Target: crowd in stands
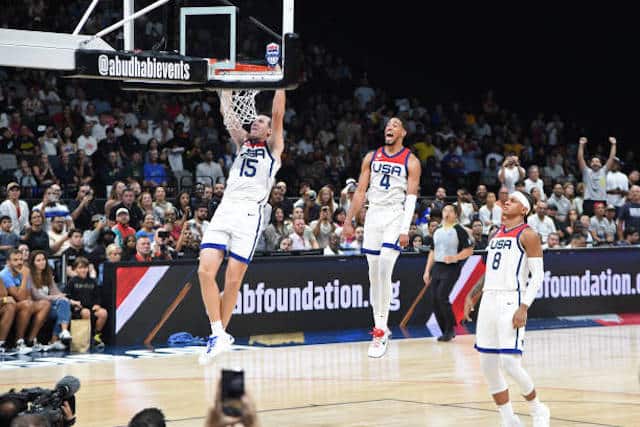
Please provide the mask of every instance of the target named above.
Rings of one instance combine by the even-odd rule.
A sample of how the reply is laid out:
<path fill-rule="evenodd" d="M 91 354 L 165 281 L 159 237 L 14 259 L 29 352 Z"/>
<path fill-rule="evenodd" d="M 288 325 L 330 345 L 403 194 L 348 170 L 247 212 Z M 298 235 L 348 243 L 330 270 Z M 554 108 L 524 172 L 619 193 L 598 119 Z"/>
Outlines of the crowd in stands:
<path fill-rule="evenodd" d="M 49 318 L 56 321 L 51 345 L 68 338 L 67 326 L 71 315 L 92 316 L 101 321 L 107 316 L 97 299 L 88 297 L 88 278 L 100 286 L 105 262 L 196 259 L 201 237 L 223 196 L 229 169 L 234 159 L 234 147 L 224 127 L 216 94 L 186 95 L 120 92 L 115 83 L 66 79 L 52 71 L 0 68 L 0 157 L 3 201 L 0 205 L 0 265 L 4 265 L 2 306 L 16 305 L 18 347 L 36 349 L 37 326 Z M 427 251 L 445 205 L 452 202 L 479 250 L 487 246 L 488 237 L 501 224 L 501 209 L 510 192 L 520 190 L 531 194 L 536 203 L 529 224 L 539 233 L 545 248 L 639 244 L 640 223 L 640 174 L 633 150 L 625 150 L 621 159 L 616 154 L 617 141 L 586 141 L 579 125 L 542 112 L 529 120 L 500 106 L 490 90 L 472 104 L 455 103 L 430 105 L 417 98 L 393 97 L 320 45 L 308 44 L 305 53 L 305 80 L 298 90 L 287 93 L 285 152 L 269 201 L 270 214 L 257 247 L 258 252 L 316 251 L 328 255 L 358 254 L 362 245 L 366 207 L 356 216 L 355 236 L 348 239 L 340 234 L 354 191 L 362 157 L 381 143 L 385 124 L 393 115 L 401 118 L 407 131 L 406 143 L 422 163 L 421 191 L 407 251 Z M 13 16 L 36 16 L 51 7 L 49 19 L 58 31 L 66 31 L 63 17 L 74 7 L 53 6 L 29 0 Z M 55 283 L 45 265 L 51 257 L 65 259 L 66 283 Z M 60 296 L 76 286 L 85 297 Z M 24 329 L 31 317 L 37 318 L 28 334 Z M 33 285 L 29 294 L 20 285 L 31 281 Z M 0 347 L 8 335 L 0 327 Z M 94 344 L 101 344 L 98 327 Z"/>

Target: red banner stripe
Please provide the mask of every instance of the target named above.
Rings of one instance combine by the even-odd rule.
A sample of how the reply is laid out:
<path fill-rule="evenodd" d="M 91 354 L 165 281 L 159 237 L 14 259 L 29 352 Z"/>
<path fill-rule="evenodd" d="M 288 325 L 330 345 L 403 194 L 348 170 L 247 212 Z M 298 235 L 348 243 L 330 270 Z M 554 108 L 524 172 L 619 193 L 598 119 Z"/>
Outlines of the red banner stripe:
<path fill-rule="evenodd" d="M 134 288 L 147 271 L 149 267 L 147 266 L 142 266 L 140 267 L 134 267 L 118 268 L 116 272 L 117 279 L 116 300 L 116 308 L 119 308 L 122 302 Z"/>
<path fill-rule="evenodd" d="M 485 264 L 481 259 L 477 264 L 467 280 L 462 290 L 458 294 L 455 299 L 452 305 L 452 309 L 454 313 L 457 324 L 463 319 L 464 315 L 464 302 L 467 295 L 471 290 L 482 278 L 485 272 Z"/>

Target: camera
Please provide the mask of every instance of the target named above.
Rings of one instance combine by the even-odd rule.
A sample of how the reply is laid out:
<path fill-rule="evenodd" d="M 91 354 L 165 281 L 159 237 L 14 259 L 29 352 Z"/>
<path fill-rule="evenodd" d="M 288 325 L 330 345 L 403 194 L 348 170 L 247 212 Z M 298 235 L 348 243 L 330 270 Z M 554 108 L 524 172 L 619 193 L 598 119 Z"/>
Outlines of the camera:
<path fill-rule="evenodd" d="M 240 417 L 243 415 L 242 410 L 242 404 L 241 399 L 244 395 L 245 391 L 244 384 L 244 371 L 237 369 L 223 369 L 222 371 L 221 392 L 222 410 L 225 415 L 235 417 Z"/>
<path fill-rule="evenodd" d="M 21 415 L 40 415 L 46 418 L 52 427 L 63 427 L 73 425 L 76 420 L 65 420 L 65 416 L 62 410 L 62 405 L 68 401 L 72 411 L 75 415 L 75 393 L 80 389 L 80 382 L 78 378 L 71 376 L 66 376 L 58 382 L 53 390 L 38 387 L 32 388 L 25 388 L 18 392 L 12 389 L 7 393 L 0 395 L 0 422 L 10 421 L 14 418 Z"/>
<path fill-rule="evenodd" d="M 170 235 L 169 231 L 163 230 L 159 231 L 158 232 L 158 237 L 161 238 L 168 238 Z"/>

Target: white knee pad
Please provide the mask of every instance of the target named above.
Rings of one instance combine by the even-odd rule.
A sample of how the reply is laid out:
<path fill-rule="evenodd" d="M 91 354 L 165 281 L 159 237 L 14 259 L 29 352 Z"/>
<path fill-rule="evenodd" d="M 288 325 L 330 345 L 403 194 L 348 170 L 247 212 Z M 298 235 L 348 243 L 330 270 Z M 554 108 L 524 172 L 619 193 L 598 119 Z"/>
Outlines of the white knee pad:
<path fill-rule="evenodd" d="M 534 385 L 531 378 L 521 365 L 521 356 L 509 354 L 501 354 L 500 358 L 502 366 L 507 373 L 518 385 L 523 396 L 529 395 L 534 389 Z"/>
<path fill-rule="evenodd" d="M 480 362 L 483 373 L 488 384 L 489 391 L 492 395 L 500 392 L 506 390 L 508 386 L 501 370 L 499 354 L 489 353 L 480 353 Z"/>

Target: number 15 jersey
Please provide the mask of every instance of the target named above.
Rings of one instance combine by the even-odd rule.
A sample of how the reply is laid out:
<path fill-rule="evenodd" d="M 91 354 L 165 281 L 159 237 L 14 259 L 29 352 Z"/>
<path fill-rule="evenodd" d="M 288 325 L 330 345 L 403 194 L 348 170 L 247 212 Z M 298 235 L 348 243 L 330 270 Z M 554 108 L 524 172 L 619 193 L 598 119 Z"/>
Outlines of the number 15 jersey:
<path fill-rule="evenodd" d="M 402 208 L 406 197 L 408 173 L 408 161 L 411 153 L 409 149 L 405 147 L 397 153 L 393 155 L 389 155 L 385 152 L 384 147 L 379 147 L 373 154 L 371 162 L 370 182 L 367 197 L 370 205 L 382 207 L 391 207 L 393 206 Z"/>
<path fill-rule="evenodd" d="M 529 227 L 527 224 L 521 224 L 508 231 L 503 225 L 489 243 L 487 250 L 486 268 L 485 277 L 484 290 L 515 291 L 523 291 L 526 289 L 529 273 L 527 255 L 519 240 L 523 231 Z"/>
<path fill-rule="evenodd" d="M 255 202 L 259 204 L 263 204 L 267 202 L 275 179 L 275 176 L 280 167 L 280 161 L 273 156 L 270 152 L 267 141 L 252 141 L 246 140 L 241 146 L 236 158 L 231 166 L 224 195 L 224 199 L 229 199 L 241 201 Z"/>

